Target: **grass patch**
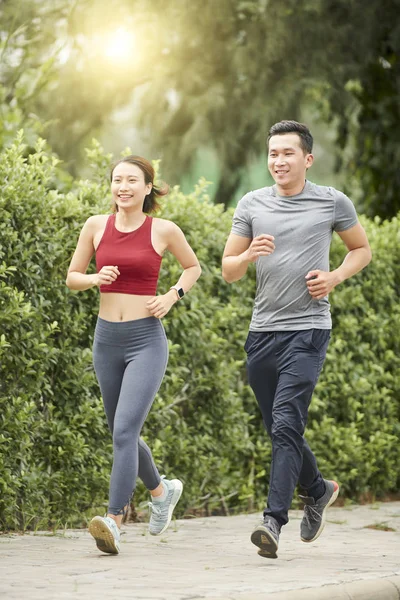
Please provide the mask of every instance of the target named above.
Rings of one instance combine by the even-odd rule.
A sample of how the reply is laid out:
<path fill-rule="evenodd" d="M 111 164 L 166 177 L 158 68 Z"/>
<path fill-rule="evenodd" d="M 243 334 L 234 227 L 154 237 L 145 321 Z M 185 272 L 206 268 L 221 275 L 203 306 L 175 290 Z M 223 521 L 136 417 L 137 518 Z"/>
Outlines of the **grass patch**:
<path fill-rule="evenodd" d="M 375 530 L 384 531 L 395 532 L 396 530 L 388 525 L 387 522 L 381 522 L 379 523 L 371 524 L 364 527 L 362 528 L 366 528 Z"/>

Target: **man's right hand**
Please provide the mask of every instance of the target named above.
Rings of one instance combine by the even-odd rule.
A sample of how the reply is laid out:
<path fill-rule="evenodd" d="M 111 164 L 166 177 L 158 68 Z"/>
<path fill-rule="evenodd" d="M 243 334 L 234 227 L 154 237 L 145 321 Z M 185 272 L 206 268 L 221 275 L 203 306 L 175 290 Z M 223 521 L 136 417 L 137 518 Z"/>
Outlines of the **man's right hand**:
<path fill-rule="evenodd" d="M 245 252 L 245 259 L 249 262 L 254 262 L 261 256 L 267 256 L 273 253 L 275 249 L 274 240 L 274 236 L 267 234 L 262 234 L 253 238 L 253 239 L 249 247 Z"/>
<path fill-rule="evenodd" d="M 266 256 L 272 253 L 275 248 L 273 236 L 268 234 L 262 234 L 253 238 L 240 236 L 231 232 L 228 238 L 225 248 L 222 263 L 222 276 L 227 283 L 232 283 L 241 279 L 245 274 L 249 265 L 257 261 L 260 256 Z"/>

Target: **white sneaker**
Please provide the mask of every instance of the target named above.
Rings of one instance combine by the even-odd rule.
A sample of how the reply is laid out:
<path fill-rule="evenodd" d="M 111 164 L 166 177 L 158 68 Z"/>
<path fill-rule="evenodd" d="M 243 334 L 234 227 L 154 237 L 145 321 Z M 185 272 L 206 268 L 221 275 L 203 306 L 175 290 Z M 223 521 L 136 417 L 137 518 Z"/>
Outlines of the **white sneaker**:
<path fill-rule="evenodd" d="M 89 522 L 89 531 L 95 540 L 98 549 L 103 552 L 113 554 L 118 554 L 120 551 L 120 531 L 115 521 L 110 517 L 104 517 L 96 516 Z"/>
<path fill-rule="evenodd" d="M 162 501 L 157 501 L 153 498 L 153 502 L 148 503 L 151 509 L 151 513 L 149 527 L 149 531 L 151 535 L 161 535 L 168 527 L 172 518 L 173 511 L 180 498 L 183 489 L 183 485 L 181 481 L 177 479 L 169 480 L 163 478 L 163 483 L 166 488 L 166 498 Z"/>

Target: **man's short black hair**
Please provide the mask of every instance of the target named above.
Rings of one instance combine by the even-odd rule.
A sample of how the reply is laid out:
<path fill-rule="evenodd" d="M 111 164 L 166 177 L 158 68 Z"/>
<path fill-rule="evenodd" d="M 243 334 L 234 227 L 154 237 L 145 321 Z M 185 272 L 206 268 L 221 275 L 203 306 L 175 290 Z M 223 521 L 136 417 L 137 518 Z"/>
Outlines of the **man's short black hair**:
<path fill-rule="evenodd" d="M 267 143 L 269 143 L 271 137 L 275 135 L 281 135 L 289 133 L 295 133 L 299 136 L 300 140 L 300 145 L 304 153 L 311 154 L 313 146 L 313 138 L 311 132 L 305 124 L 301 123 L 291 120 L 283 120 L 273 125 L 270 129 L 268 134 Z"/>

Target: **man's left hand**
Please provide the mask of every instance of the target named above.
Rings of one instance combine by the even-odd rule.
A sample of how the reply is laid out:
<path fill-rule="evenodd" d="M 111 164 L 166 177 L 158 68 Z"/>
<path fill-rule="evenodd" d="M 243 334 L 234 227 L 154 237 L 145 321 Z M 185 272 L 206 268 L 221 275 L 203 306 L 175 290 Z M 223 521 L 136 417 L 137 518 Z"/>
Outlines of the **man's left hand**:
<path fill-rule="evenodd" d="M 340 283 L 340 279 L 335 271 L 329 272 L 318 270 L 314 270 L 308 272 L 305 278 L 307 287 L 311 296 L 316 300 L 322 299 L 328 295 L 334 288 L 334 287 Z"/>

